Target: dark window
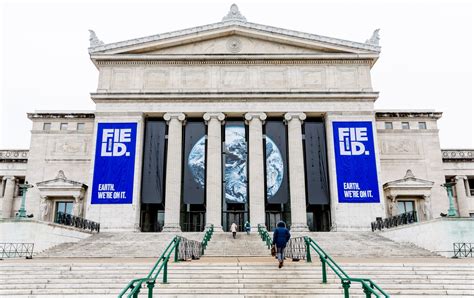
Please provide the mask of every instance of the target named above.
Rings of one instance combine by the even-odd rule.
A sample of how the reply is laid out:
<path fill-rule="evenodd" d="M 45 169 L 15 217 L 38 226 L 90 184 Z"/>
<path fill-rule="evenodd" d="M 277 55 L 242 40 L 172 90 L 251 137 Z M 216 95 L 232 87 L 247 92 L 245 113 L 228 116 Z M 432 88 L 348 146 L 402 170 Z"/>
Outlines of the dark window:
<path fill-rule="evenodd" d="M 398 201 L 397 204 L 398 210 L 398 214 L 400 214 L 408 212 L 414 211 L 415 203 L 414 201 Z"/>
<path fill-rule="evenodd" d="M 419 125 L 419 129 L 423 129 L 423 130 L 427 129 L 427 127 L 426 122 L 419 122 L 418 125 Z"/>
<path fill-rule="evenodd" d="M 51 123 L 43 123 L 43 130 L 47 131 L 51 130 Z"/>
<path fill-rule="evenodd" d="M 60 123 L 60 130 L 67 130 L 68 126 L 68 123 Z"/>
<path fill-rule="evenodd" d="M 69 201 L 60 201 L 56 202 L 56 208 L 55 221 L 57 220 L 57 216 L 58 212 L 62 212 L 67 214 L 71 214 L 72 215 L 73 206 L 73 202 Z"/>
<path fill-rule="evenodd" d="M 402 129 L 410 129 L 410 127 L 409 122 L 404 122 L 400 123 L 402 124 Z"/>
<path fill-rule="evenodd" d="M 385 122 L 385 129 L 393 129 L 393 123 L 391 122 Z"/>
<path fill-rule="evenodd" d="M 77 123 L 77 130 L 84 130 L 85 128 L 85 123 Z"/>

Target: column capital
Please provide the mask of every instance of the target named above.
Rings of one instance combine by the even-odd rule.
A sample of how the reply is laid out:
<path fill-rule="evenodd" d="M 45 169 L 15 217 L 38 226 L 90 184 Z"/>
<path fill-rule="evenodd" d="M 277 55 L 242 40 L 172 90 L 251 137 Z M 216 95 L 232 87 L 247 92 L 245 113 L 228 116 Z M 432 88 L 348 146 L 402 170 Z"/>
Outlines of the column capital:
<path fill-rule="evenodd" d="M 1 179 L 4 180 L 6 181 L 7 180 L 14 180 L 17 178 L 14 176 L 5 176 Z"/>
<path fill-rule="evenodd" d="M 306 119 L 306 114 L 302 112 L 289 112 L 284 115 L 284 119 L 287 121 L 290 121 L 294 119 L 298 119 L 298 120 L 302 121 Z"/>
<path fill-rule="evenodd" d="M 258 120 L 264 121 L 267 117 L 267 115 L 265 113 L 261 112 L 250 112 L 245 114 L 245 120 L 250 121 L 255 118 L 260 119 Z"/>
<path fill-rule="evenodd" d="M 455 175 L 455 180 L 467 180 L 467 176 L 463 175 L 457 175 L 456 177 Z"/>
<path fill-rule="evenodd" d="M 172 119 L 176 119 L 180 121 L 184 121 L 186 117 L 187 116 L 183 113 L 173 112 L 168 112 L 170 113 L 165 113 L 163 116 L 164 120 L 169 121 Z"/>
<path fill-rule="evenodd" d="M 206 122 L 212 119 L 217 119 L 219 121 L 223 121 L 225 118 L 225 114 L 220 112 L 206 112 L 203 116 L 203 118 Z"/>

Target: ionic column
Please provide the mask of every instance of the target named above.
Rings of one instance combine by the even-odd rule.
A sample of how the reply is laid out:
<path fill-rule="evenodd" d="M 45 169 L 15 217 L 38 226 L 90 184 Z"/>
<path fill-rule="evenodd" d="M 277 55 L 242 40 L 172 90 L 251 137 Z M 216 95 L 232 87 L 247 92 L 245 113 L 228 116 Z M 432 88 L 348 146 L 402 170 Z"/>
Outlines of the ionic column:
<path fill-rule="evenodd" d="M 249 187 L 249 200 L 250 222 L 253 228 L 257 228 L 258 224 L 265 225 L 265 203 L 264 162 L 263 141 L 262 126 L 263 122 L 266 118 L 266 113 L 248 113 L 244 115 L 249 127 L 249 148 L 248 157 L 249 175 L 248 179 Z"/>
<path fill-rule="evenodd" d="M 181 193 L 182 176 L 181 172 L 182 166 L 182 126 L 186 116 L 182 113 L 166 113 L 164 116 L 164 120 L 166 120 L 169 127 L 168 132 L 167 162 L 166 171 L 165 209 L 165 214 L 163 232 L 181 232 L 180 221 Z"/>
<path fill-rule="evenodd" d="M 222 151 L 221 128 L 222 122 L 225 118 L 224 113 L 205 113 L 203 117 L 208 127 L 207 136 L 206 179 L 206 198 L 207 202 L 206 219 L 206 226 L 213 224 L 215 229 L 218 231 L 222 231 L 222 224 L 221 220 L 222 208 Z"/>
<path fill-rule="evenodd" d="M 2 217 L 5 218 L 11 218 L 12 216 L 12 209 L 15 190 L 15 177 L 11 176 L 7 176 L 2 179 L 5 180 L 5 188 L 3 200 Z"/>
<path fill-rule="evenodd" d="M 469 203 L 467 200 L 466 189 L 465 184 L 465 180 L 467 180 L 467 176 L 455 176 L 456 186 L 455 184 L 457 198 L 459 215 L 462 217 L 469 217 Z"/>
<path fill-rule="evenodd" d="M 288 126 L 288 141 L 289 163 L 288 161 L 289 173 L 290 199 L 291 203 L 291 230 L 295 232 L 304 231 L 308 231 L 306 212 L 305 180 L 304 157 L 302 131 L 301 124 L 306 118 L 306 114 L 302 113 L 286 113 L 285 116 Z"/>

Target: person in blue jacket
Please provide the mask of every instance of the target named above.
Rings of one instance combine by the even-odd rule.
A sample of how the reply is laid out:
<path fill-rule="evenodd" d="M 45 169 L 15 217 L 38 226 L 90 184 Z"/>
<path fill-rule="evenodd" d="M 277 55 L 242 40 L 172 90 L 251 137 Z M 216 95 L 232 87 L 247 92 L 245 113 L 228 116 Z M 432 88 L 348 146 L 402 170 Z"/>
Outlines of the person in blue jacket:
<path fill-rule="evenodd" d="M 277 256 L 279 263 L 279 267 L 280 269 L 283 265 L 284 257 L 284 252 L 286 245 L 289 240 L 291 236 L 289 231 L 286 227 L 286 225 L 283 221 L 279 221 L 277 224 L 277 228 L 274 230 L 273 235 L 273 243 L 276 247 Z"/>

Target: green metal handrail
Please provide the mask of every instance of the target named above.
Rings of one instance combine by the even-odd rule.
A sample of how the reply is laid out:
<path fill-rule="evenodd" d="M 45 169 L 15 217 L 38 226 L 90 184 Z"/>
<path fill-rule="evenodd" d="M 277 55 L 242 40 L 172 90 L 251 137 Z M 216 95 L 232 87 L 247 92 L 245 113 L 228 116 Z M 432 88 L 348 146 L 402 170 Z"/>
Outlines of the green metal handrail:
<path fill-rule="evenodd" d="M 209 226 L 203 238 L 202 245 L 202 250 L 201 254 L 204 255 L 204 252 L 207 247 L 209 241 L 211 240 L 213 232 L 214 232 L 214 225 L 210 225 L 212 226 Z"/>
<path fill-rule="evenodd" d="M 307 262 L 311 262 L 311 247 L 319 256 L 320 260 L 322 264 L 322 282 L 327 284 L 327 274 L 326 265 L 330 267 L 336 275 L 340 278 L 342 286 L 344 290 L 344 297 L 349 298 L 349 289 L 352 282 L 356 282 L 361 284 L 364 292 L 367 298 L 372 297 L 372 293 L 376 297 L 390 297 L 387 293 L 382 290 L 377 284 L 370 279 L 366 278 L 353 278 L 348 275 L 316 242 L 312 238 L 305 236 L 305 240 L 307 257 Z"/>
<path fill-rule="evenodd" d="M 168 270 L 168 262 L 173 251 L 174 253 L 174 262 L 178 262 L 178 250 L 181 237 L 175 236 L 165 249 L 164 251 L 147 276 L 148 277 L 142 278 L 134 279 L 128 283 L 126 287 L 122 290 L 118 296 L 120 298 L 124 296 L 129 291 L 130 291 L 126 297 L 129 298 L 138 298 L 138 295 L 143 284 L 146 283 L 148 290 L 148 297 L 151 298 L 153 297 L 153 289 L 159 274 L 163 272 L 162 282 L 167 284 Z"/>
<path fill-rule="evenodd" d="M 259 224 L 258 227 L 258 232 L 263 241 L 266 243 L 268 249 L 270 249 L 273 240 L 272 239 L 269 235 L 267 231 L 266 227 L 263 226 Z"/>
<path fill-rule="evenodd" d="M 120 298 L 124 296 L 128 292 L 129 292 L 126 297 L 129 298 L 138 298 L 138 295 L 143 284 L 146 283 L 148 290 L 148 297 L 151 298 L 153 297 L 153 289 L 155 285 L 156 280 L 161 272 L 163 272 L 162 282 L 167 284 L 168 278 L 168 262 L 170 258 L 172 253 L 174 252 L 174 262 L 178 262 L 178 251 L 181 237 L 175 236 L 167 246 L 164 251 L 151 270 L 148 275 L 144 278 L 139 278 L 131 280 L 118 296 Z M 212 224 L 206 231 L 202 242 L 202 255 L 204 254 L 204 250 L 207 246 L 208 242 L 211 240 L 214 229 Z"/>

